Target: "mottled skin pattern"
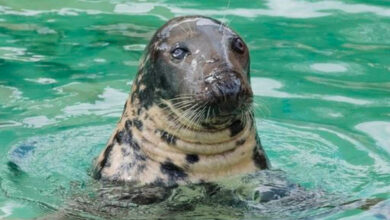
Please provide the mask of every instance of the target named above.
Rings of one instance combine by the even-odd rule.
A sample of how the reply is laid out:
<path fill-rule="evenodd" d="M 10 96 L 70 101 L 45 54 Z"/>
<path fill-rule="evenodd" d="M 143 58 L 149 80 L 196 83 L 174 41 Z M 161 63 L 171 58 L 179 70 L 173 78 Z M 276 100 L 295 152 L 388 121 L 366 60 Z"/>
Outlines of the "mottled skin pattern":
<path fill-rule="evenodd" d="M 227 176 L 249 173 L 257 170 L 269 168 L 269 164 L 260 143 L 256 130 L 251 109 L 253 96 L 249 81 L 249 52 L 245 44 L 236 33 L 215 19 L 199 16 L 173 18 L 158 30 L 147 47 L 139 68 L 138 74 L 134 81 L 129 99 L 126 102 L 122 116 L 106 147 L 97 159 L 95 166 L 95 178 L 112 181 L 135 182 L 139 184 L 155 184 L 170 185 L 216 181 Z M 177 97 L 189 97 L 186 107 L 179 107 Z M 203 103 L 196 109 L 197 103 Z M 198 111 L 197 120 L 193 120 Z"/>

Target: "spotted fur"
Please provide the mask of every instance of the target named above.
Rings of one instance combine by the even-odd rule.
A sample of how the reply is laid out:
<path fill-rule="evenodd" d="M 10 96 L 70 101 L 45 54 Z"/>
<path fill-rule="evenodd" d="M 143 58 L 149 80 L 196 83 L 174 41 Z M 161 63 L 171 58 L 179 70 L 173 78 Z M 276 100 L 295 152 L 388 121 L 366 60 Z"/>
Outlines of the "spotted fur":
<path fill-rule="evenodd" d="M 224 53 L 230 56 L 217 59 L 210 59 L 199 67 L 196 62 L 189 63 L 186 68 L 197 68 L 195 72 L 187 71 L 185 75 L 175 67 L 177 61 L 166 58 L 170 51 L 169 46 L 176 35 L 188 35 L 186 39 L 200 38 L 211 30 L 216 32 L 212 37 L 222 34 L 222 40 L 229 39 L 238 36 L 235 32 L 214 19 L 198 16 L 175 18 L 158 30 L 147 47 L 136 77 L 133 84 L 131 94 L 126 102 L 122 116 L 106 147 L 97 159 L 95 165 L 95 178 L 113 181 L 136 182 L 144 184 L 170 185 L 213 181 L 228 176 L 241 174 L 268 168 L 269 164 L 260 142 L 253 119 L 253 115 L 249 117 L 241 117 L 238 113 L 218 118 L 219 111 L 234 106 L 233 102 L 244 97 L 251 101 L 252 93 L 249 82 L 249 54 L 246 50 L 238 55 L 228 47 L 217 48 L 208 55 L 215 57 Z M 173 98 L 187 93 L 194 94 L 193 100 L 202 99 L 210 100 L 225 107 L 213 112 L 216 121 L 202 121 L 197 124 L 193 123 L 177 106 L 178 101 Z M 206 85 L 201 74 L 208 72 L 211 76 L 220 70 L 226 71 L 227 69 L 232 72 L 218 75 L 216 79 L 227 80 L 226 92 L 232 92 L 237 84 L 232 82 L 240 82 L 240 97 L 234 99 L 225 95 L 223 100 L 215 101 L 211 93 L 207 92 Z M 196 55 L 197 51 L 193 51 L 191 55 L 195 61 L 201 58 Z M 212 87 L 222 83 L 209 86 L 216 91 L 222 91 L 220 87 L 216 89 Z M 216 44 L 221 44 L 221 40 L 216 40 Z M 194 79 L 180 78 L 186 76 Z M 218 64 L 216 60 L 225 63 Z M 182 31 L 187 28 L 191 30 Z M 250 110 L 239 110 L 243 112 Z"/>

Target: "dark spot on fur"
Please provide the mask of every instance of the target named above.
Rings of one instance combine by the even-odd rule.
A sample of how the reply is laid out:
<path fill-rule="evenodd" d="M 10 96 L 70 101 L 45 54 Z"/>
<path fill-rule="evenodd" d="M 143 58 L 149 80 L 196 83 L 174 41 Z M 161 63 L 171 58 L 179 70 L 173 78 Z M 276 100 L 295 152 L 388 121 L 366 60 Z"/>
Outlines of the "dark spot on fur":
<path fill-rule="evenodd" d="M 256 135 L 255 138 L 256 144 L 253 150 L 253 154 L 252 158 L 256 166 L 261 169 L 267 169 L 269 168 L 269 164 L 268 160 L 265 155 L 264 150 L 263 152 L 262 147 L 260 139 L 258 135 Z"/>
<path fill-rule="evenodd" d="M 134 91 L 131 95 L 131 103 L 133 104 L 136 97 L 136 93 Z"/>
<path fill-rule="evenodd" d="M 122 143 L 122 139 L 124 134 L 124 131 L 120 131 L 116 133 L 114 137 L 114 139 L 117 143 L 121 144 Z"/>
<path fill-rule="evenodd" d="M 109 156 L 113 148 L 114 144 L 109 144 L 111 145 L 108 145 L 104 152 L 103 157 L 103 159 L 100 164 L 101 168 L 105 167 L 107 163 L 108 159 Z"/>
<path fill-rule="evenodd" d="M 146 161 L 146 159 L 147 159 L 145 155 L 139 153 L 135 153 L 135 159 L 138 161 Z"/>
<path fill-rule="evenodd" d="M 103 154 L 103 158 L 101 162 L 100 163 L 100 169 L 97 171 L 96 171 L 94 175 L 96 179 L 100 179 L 101 177 L 101 172 L 103 168 L 107 165 L 108 165 L 107 162 L 108 162 L 108 158 L 111 152 L 114 145 L 115 144 L 111 144 L 107 146 Z"/>
<path fill-rule="evenodd" d="M 186 157 L 186 161 L 192 164 L 198 162 L 199 160 L 199 156 L 195 154 L 187 154 Z"/>
<path fill-rule="evenodd" d="M 146 169 L 146 165 L 144 164 L 140 165 L 138 165 L 137 168 L 137 173 L 141 173 Z"/>
<path fill-rule="evenodd" d="M 162 173 L 168 176 L 169 182 L 175 182 L 175 181 L 184 179 L 188 176 L 187 175 L 184 170 L 176 165 L 169 161 L 168 161 L 161 164 L 160 169 Z"/>
<path fill-rule="evenodd" d="M 130 130 L 131 127 L 134 126 L 140 131 L 142 130 L 143 126 L 143 125 L 142 121 L 141 121 L 137 119 L 129 120 L 131 119 L 127 120 L 125 124 L 125 128 L 128 130 Z"/>
<path fill-rule="evenodd" d="M 141 131 L 143 126 L 143 125 L 142 121 L 138 120 L 139 119 L 135 119 L 134 118 L 133 123 L 137 129 Z"/>
<path fill-rule="evenodd" d="M 244 128 L 243 123 L 239 120 L 235 121 L 230 127 L 231 134 L 230 136 L 232 137 L 236 135 L 241 132 Z"/>
<path fill-rule="evenodd" d="M 114 139 L 117 143 L 121 145 L 123 143 L 124 143 L 128 144 L 132 142 L 132 135 L 131 130 L 124 130 L 117 132 L 114 138 Z"/>
<path fill-rule="evenodd" d="M 243 145 L 246 141 L 246 139 L 240 139 L 242 140 L 238 140 L 236 143 L 237 146 L 239 146 Z"/>
<path fill-rule="evenodd" d="M 163 130 L 159 130 L 159 131 L 161 134 L 161 139 L 168 143 L 168 144 L 172 144 L 175 145 L 176 143 L 177 137 L 171 134 L 170 134 L 167 132 Z"/>
<path fill-rule="evenodd" d="M 140 149 L 140 147 L 136 140 L 132 140 L 130 143 L 130 145 L 135 151 L 139 151 Z"/>
<path fill-rule="evenodd" d="M 141 107 L 147 110 L 148 110 L 150 106 L 154 103 L 155 92 L 155 88 L 156 88 L 160 87 L 158 86 L 154 75 L 153 72 L 149 72 L 143 76 L 139 83 L 139 84 L 143 84 L 147 86 L 144 90 L 140 90 L 139 86 L 138 88 L 137 86 L 135 93 L 140 101 Z"/>
<path fill-rule="evenodd" d="M 121 147 L 121 151 L 123 156 L 129 156 L 130 154 L 130 150 L 129 152 L 128 148 L 124 147 Z"/>
<path fill-rule="evenodd" d="M 268 164 L 267 158 L 265 157 L 264 153 L 259 150 L 257 146 L 255 146 L 253 150 L 253 154 L 252 158 L 256 166 L 261 169 L 267 169 L 269 167 Z"/>
<path fill-rule="evenodd" d="M 134 125 L 133 124 L 132 120 L 126 120 L 125 125 L 126 130 L 128 130 L 129 132 L 130 128 Z"/>

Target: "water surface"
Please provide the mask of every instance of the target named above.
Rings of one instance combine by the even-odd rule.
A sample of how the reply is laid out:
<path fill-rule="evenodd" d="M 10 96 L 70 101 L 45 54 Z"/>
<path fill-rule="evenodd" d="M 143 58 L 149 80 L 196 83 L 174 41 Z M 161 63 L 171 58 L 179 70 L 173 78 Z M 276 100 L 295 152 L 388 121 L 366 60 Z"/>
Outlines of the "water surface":
<path fill-rule="evenodd" d="M 386 1 L 349 0 L 337 1 L 326 0 L 208 1 L 122 1 L 118 0 L 18 1 L 0 0 L 0 218 L 31 218 L 46 215 L 64 206 L 64 202 L 76 192 L 84 192 L 91 181 L 89 171 L 92 161 L 103 148 L 121 113 L 143 49 L 156 29 L 173 16 L 197 14 L 214 17 L 227 23 L 244 38 L 250 48 L 252 82 L 255 98 L 258 131 L 275 171 L 256 174 L 248 183 L 230 181 L 232 203 L 225 204 L 222 195 L 212 198 L 198 188 L 178 188 L 167 202 L 147 208 L 150 212 L 141 207 L 131 208 L 132 212 L 126 214 L 131 218 L 164 216 L 179 219 L 183 217 L 257 218 L 390 219 L 390 3 Z M 260 203 L 250 195 L 267 185 L 289 185 L 283 181 L 301 185 L 303 189 L 291 188 L 291 196 L 267 203 Z M 240 196 L 240 186 L 249 193 Z M 192 208 L 187 208 L 188 203 L 199 204 Z"/>

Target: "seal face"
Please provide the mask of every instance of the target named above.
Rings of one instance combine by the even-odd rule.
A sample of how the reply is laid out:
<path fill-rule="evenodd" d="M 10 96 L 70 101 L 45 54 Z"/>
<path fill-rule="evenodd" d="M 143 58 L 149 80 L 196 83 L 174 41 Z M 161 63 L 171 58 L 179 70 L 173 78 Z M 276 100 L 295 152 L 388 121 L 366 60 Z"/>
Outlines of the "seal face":
<path fill-rule="evenodd" d="M 224 176 L 241 174 L 268 168 L 269 164 L 257 136 L 252 109 L 253 95 L 249 80 L 249 52 L 247 46 L 239 35 L 220 22 L 211 18 L 199 16 L 187 16 L 174 18 L 161 27 L 155 34 L 146 49 L 129 98 L 126 102 L 122 116 L 107 146 L 97 160 L 95 167 L 95 177 L 110 180 L 136 182 L 142 184 L 170 184 L 192 183 L 216 180 Z"/>

